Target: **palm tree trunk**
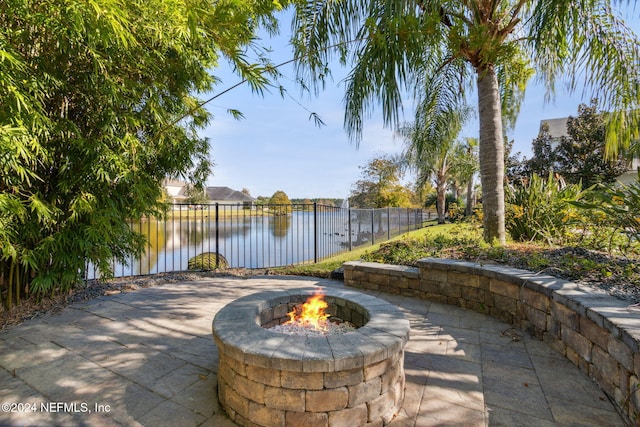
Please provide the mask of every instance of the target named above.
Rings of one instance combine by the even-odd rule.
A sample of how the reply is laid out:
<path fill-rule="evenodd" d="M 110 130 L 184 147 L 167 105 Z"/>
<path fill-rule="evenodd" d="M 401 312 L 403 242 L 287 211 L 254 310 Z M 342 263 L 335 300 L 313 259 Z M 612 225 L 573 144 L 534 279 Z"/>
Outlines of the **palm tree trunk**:
<path fill-rule="evenodd" d="M 446 196 L 446 175 L 440 170 L 437 175 L 436 184 L 436 205 L 437 213 L 438 221 L 437 219 L 438 224 L 445 224 Z"/>
<path fill-rule="evenodd" d="M 493 65 L 488 65 L 477 70 L 479 117 L 480 130 L 479 137 L 479 155 L 482 192 L 484 236 L 485 241 L 490 243 L 496 240 L 500 244 L 505 244 L 504 166 L 504 140 L 502 128 L 501 105 L 497 76 Z"/>
<path fill-rule="evenodd" d="M 446 191 L 447 187 L 443 185 L 438 185 L 436 192 L 436 210 L 438 214 L 438 224 L 445 224 L 445 209 L 447 202 Z"/>
<path fill-rule="evenodd" d="M 466 216 L 471 216 L 473 213 L 474 204 L 473 189 L 473 175 L 469 180 L 467 184 L 466 205 Z"/>

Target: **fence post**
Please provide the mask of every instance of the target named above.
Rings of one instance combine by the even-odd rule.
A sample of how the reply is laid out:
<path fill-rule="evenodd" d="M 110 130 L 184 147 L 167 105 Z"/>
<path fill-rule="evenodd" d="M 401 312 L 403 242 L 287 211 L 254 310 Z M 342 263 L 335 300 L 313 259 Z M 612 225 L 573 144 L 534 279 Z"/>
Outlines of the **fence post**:
<path fill-rule="evenodd" d="M 374 209 L 371 209 L 371 244 L 374 245 L 375 238 L 374 235 Z"/>
<path fill-rule="evenodd" d="M 406 208 L 407 220 L 407 232 L 411 230 L 410 225 L 410 212 L 409 208 Z"/>
<path fill-rule="evenodd" d="M 187 255 L 187 266 L 188 264 L 188 260 L 190 259 L 189 246 L 189 240 L 191 235 L 190 230 L 191 232 L 190 215 L 190 210 L 188 206 L 187 208 Z"/>
<path fill-rule="evenodd" d="M 313 216 L 314 222 L 314 263 L 318 263 L 318 234 L 317 213 L 317 202 L 314 202 L 313 206 L 314 206 Z"/>
<path fill-rule="evenodd" d="M 391 225 L 390 217 L 391 211 L 390 207 L 388 205 L 387 210 L 387 235 L 388 235 L 387 239 L 389 240 L 391 237 L 390 225 Z"/>
<path fill-rule="evenodd" d="M 348 233 L 349 251 L 352 251 L 352 237 L 351 212 L 351 208 L 348 208 Z"/>
<path fill-rule="evenodd" d="M 216 259 L 216 268 L 219 268 L 220 264 L 219 238 L 219 205 L 216 201 L 215 208 L 215 225 L 216 229 L 215 234 Z"/>

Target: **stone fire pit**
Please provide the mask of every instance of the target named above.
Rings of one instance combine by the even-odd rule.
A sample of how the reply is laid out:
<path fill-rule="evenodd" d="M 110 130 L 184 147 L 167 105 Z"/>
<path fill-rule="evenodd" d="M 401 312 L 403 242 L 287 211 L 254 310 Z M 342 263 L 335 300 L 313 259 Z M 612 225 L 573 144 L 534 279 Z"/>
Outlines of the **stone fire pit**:
<path fill-rule="evenodd" d="M 404 397 L 404 347 L 409 337 L 409 322 L 397 308 L 383 300 L 354 291 L 326 288 L 322 290 L 329 305 L 327 312 L 336 317 L 353 323 L 358 329 L 344 334 L 307 337 L 280 333 L 265 329 L 288 320 L 286 313 L 315 293 L 316 288 L 299 288 L 289 290 L 257 293 L 235 300 L 217 313 L 213 321 L 213 333 L 219 354 L 218 393 L 221 404 L 233 421 L 241 425 L 282 426 L 351 426 L 388 424 L 401 407 Z"/>

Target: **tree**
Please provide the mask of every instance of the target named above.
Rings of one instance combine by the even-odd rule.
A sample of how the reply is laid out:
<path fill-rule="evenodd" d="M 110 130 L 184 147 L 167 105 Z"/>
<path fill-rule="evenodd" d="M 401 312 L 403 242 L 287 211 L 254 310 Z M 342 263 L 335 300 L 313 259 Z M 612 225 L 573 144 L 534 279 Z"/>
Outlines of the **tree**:
<path fill-rule="evenodd" d="M 598 183 L 612 183 L 628 169 L 628 162 L 620 153 L 614 158 L 605 157 L 606 114 L 597 110 L 597 100 L 592 100 L 591 106 L 581 104 L 578 108 L 578 117 L 568 117 L 567 126 L 568 137 L 562 137 L 554 153 L 557 164 L 557 171 L 569 183 L 581 183 L 584 189 Z"/>
<path fill-rule="evenodd" d="M 324 199 L 318 199 L 317 202 L 320 205 L 335 207 L 336 205 L 334 201 L 332 200 L 326 199 L 322 198 Z"/>
<path fill-rule="evenodd" d="M 527 161 L 527 167 L 531 174 L 535 174 L 541 177 L 546 177 L 552 172 L 558 170 L 556 148 L 554 144 L 552 136 L 550 133 L 548 124 L 544 123 L 543 124 L 537 137 L 532 141 L 532 149 L 533 155 L 531 159 Z"/>
<path fill-rule="evenodd" d="M 188 184 L 185 190 L 185 194 L 187 197 L 185 201 L 190 204 L 205 204 L 209 202 L 206 192 L 202 186 L 195 186 Z"/>
<path fill-rule="evenodd" d="M 474 179 L 475 175 L 478 170 L 478 153 L 477 155 L 478 141 L 476 138 L 466 138 L 465 142 L 456 146 L 452 160 L 452 174 L 461 185 L 466 185 L 466 205 L 465 216 L 472 216 L 475 202 L 474 191 Z"/>
<path fill-rule="evenodd" d="M 540 133 L 532 143 L 533 156 L 527 163 L 529 175 L 534 174 L 544 177 L 552 173 L 556 173 L 569 183 L 576 184 L 581 182 L 585 189 L 597 183 L 612 183 L 627 170 L 628 162 L 620 152 L 614 157 L 606 155 L 606 113 L 597 111 L 598 100 L 593 99 L 590 106 L 582 103 L 578 108 L 578 117 L 568 117 L 567 124 L 567 136 L 563 136 L 556 140 L 552 136 L 547 125 L 543 124 Z"/>
<path fill-rule="evenodd" d="M 505 176 L 505 181 L 512 187 L 526 185 L 531 176 L 531 172 L 529 166 L 529 160 L 519 152 L 512 154 L 513 140 L 506 145 Z"/>
<path fill-rule="evenodd" d="M 266 68 L 244 62 L 243 50 L 252 43 L 259 26 L 275 29 L 273 17 L 277 3 L 267 0 L 249 2 L 198 0 L 165 2 L 161 0 L 101 1 L 66 0 L 36 1 L 8 0 L 0 2 L 0 172 L 0 292 L 9 306 L 27 290 L 41 297 L 58 289 L 66 290 L 77 282 L 89 261 L 108 277 L 113 259 L 123 261 L 142 250 L 144 238 L 129 228 L 126 220 L 163 214 L 162 181 L 166 178 L 188 177 L 195 185 L 203 182 L 210 173 L 209 141 L 197 134 L 211 119 L 197 95 L 213 89 L 217 79 L 211 73 L 222 56 L 233 62 L 239 74 L 259 89 L 267 79 L 261 74 Z"/>
<path fill-rule="evenodd" d="M 284 191 L 278 190 L 271 197 L 269 203 L 270 207 L 269 209 L 277 215 L 286 215 L 292 211 L 291 201 L 290 200 Z"/>
<path fill-rule="evenodd" d="M 562 77 L 568 77 L 570 89 L 576 88 L 578 77 L 584 76 L 584 85 L 594 96 L 606 100 L 606 107 L 615 113 L 610 116 L 607 139 L 611 153 L 619 145 L 627 144 L 637 132 L 640 115 L 640 88 L 637 83 L 640 77 L 640 51 L 636 37 L 612 12 L 610 1 L 563 0 L 447 1 L 348 0 L 327 2 L 316 0 L 296 1 L 294 46 L 301 61 L 300 72 L 302 80 L 322 83 L 328 74 L 327 65 L 337 51 L 341 62 L 354 66 L 346 80 L 345 127 L 349 135 L 359 143 L 362 133 L 363 122 L 377 102 L 381 104 L 383 118 L 387 126 L 399 126 L 403 93 L 414 94 L 418 105 L 447 101 L 443 104 L 456 110 L 466 103 L 467 90 L 475 85 L 478 101 L 480 174 L 483 193 L 484 240 L 505 243 L 504 204 L 504 123 L 507 129 L 514 123 L 527 82 L 535 69 L 540 80 L 545 82 L 549 93 L 553 93 L 555 81 Z"/>
<path fill-rule="evenodd" d="M 402 175 L 400 162 L 392 157 L 387 155 L 381 155 L 372 159 L 364 166 L 360 166 L 362 179 L 353 184 L 352 190 L 349 198 L 351 207 L 359 208 L 407 207 L 411 205 L 411 191 L 401 184 Z"/>
<path fill-rule="evenodd" d="M 435 190 L 433 186 L 429 181 L 421 183 L 417 180 L 413 183 L 412 190 L 414 196 L 412 200 L 414 205 L 424 207 L 428 206 L 427 201 L 435 194 Z"/>
<path fill-rule="evenodd" d="M 435 115 L 425 111 L 414 123 L 403 126 L 399 132 L 404 138 L 408 148 L 404 152 L 405 161 L 417 172 L 419 186 L 430 180 L 434 182 L 436 190 L 436 207 L 439 224 L 445 223 L 446 205 L 445 201 L 448 181 L 453 178 L 452 169 L 455 163 L 454 158 L 460 145 L 456 140 L 460 131 L 466 115 L 457 110 L 445 109 L 439 112 L 436 120 L 425 121 Z M 440 108 L 438 103 L 434 108 Z"/>

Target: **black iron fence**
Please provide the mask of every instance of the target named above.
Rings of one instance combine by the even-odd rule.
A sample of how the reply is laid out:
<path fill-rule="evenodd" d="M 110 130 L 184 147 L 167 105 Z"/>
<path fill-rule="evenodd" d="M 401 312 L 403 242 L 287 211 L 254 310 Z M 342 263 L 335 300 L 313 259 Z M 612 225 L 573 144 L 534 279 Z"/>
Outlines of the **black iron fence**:
<path fill-rule="evenodd" d="M 114 264 L 114 275 L 119 276 L 141 275 L 188 270 L 190 260 L 197 256 L 212 267 L 224 265 L 233 268 L 264 268 L 316 262 L 344 251 L 386 240 L 408 231 L 421 228 L 426 218 L 421 209 L 396 208 L 370 209 L 352 209 L 313 204 L 267 205 L 219 204 L 202 205 L 173 205 L 166 219 L 162 220 L 151 218 L 132 223 L 130 227 L 146 236 L 148 244 L 145 253 L 137 259 L 130 259 L 126 265 Z"/>

